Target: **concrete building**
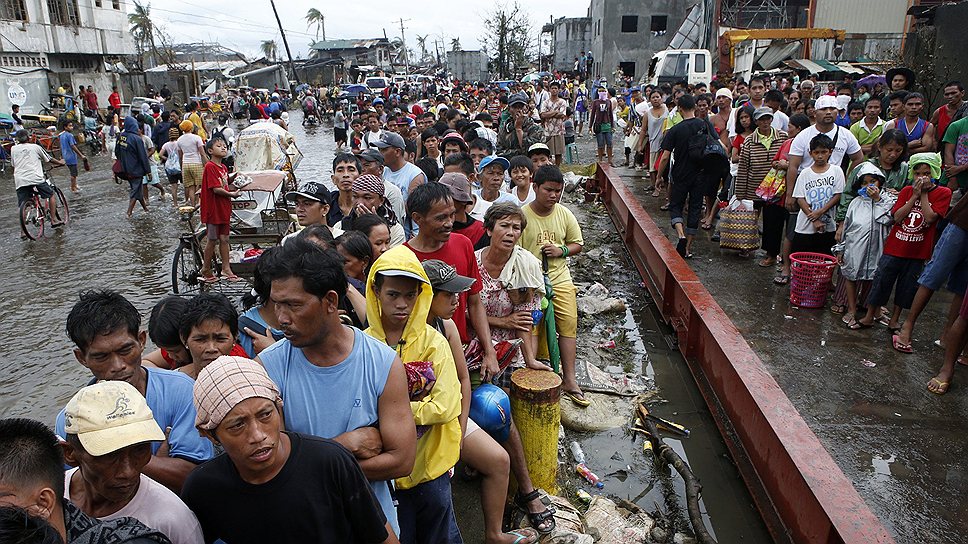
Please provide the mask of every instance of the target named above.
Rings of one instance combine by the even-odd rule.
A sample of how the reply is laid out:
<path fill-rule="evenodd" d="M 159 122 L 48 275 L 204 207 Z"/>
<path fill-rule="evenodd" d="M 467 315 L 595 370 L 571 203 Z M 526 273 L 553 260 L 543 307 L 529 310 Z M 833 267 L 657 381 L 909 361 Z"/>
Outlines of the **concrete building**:
<path fill-rule="evenodd" d="M 451 78 L 455 78 L 464 81 L 469 81 L 476 82 L 488 80 L 488 57 L 483 51 L 477 50 L 459 50 L 446 52 L 447 60 L 447 69 L 450 73 Z"/>
<path fill-rule="evenodd" d="M 115 75 L 107 71 L 107 64 L 119 62 L 121 56 L 135 54 L 134 42 L 128 30 L 126 0 L 1 0 L 0 5 L 0 90 L 0 111 L 9 112 L 11 104 L 11 96 L 24 101 L 21 111 L 26 113 L 37 112 L 42 104 L 47 104 L 49 89 L 68 84 L 75 90 L 81 85 L 94 87 L 101 104 L 106 104 L 112 85 L 116 83 Z"/>
<path fill-rule="evenodd" d="M 594 59 L 591 77 L 604 77 L 612 81 L 617 68 L 621 67 L 624 74 L 639 80 L 646 74 L 653 54 L 665 48 L 696 0 L 591 0 L 589 15 L 591 30 L 591 48 Z"/>
<path fill-rule="evenodd" d="M 392 66 L 392 58 L 390 42 L 387 38 L 376 38 L 372 39 L 344 39 L 322 40 L 314 43 L 311 47 L 311 58 L 322 61 L 341 60 L 347 70 L 354 67 L 360 68 L 366 71 L 377 69 L 389 71 Z"/>
<path fill-rule="evenodd" d="M 588 51 L 591 46 L 592 26 L 590 17 L 560 17 L 552 23 L 552 70 L 567 72 L 574 71 L 575 58 L 580 57 L 583 52 Z"/>

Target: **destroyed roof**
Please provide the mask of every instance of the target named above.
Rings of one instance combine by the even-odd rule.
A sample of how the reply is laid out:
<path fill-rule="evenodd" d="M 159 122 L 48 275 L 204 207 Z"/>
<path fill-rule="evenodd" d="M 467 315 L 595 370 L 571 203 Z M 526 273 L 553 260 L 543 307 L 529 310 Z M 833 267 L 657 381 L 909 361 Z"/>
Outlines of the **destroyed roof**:
<path fill-rule="evenodd" d="M 389 45 L 389 41 L 385 38 L 375 38 L 371 39 L 339 39 L 325 40 L 317 41 L 310 47 L 315 50 L 332 50 L 355 49 L 368 49 L 375 46 L 384 45 Z"/>
<path fill-rule="evenodd" d="M 225 72 L 239 68 L 249 66 L 249 62 L 242 60 L 223 60 L 221 61 L 203 61 L 194 63 L 194 69 L 197 71 L 218 71 Z M 171 70 L 193 70 L 193 63 L 189 61 L 187 62 L 177 62 L 170 67 L 167 65 L 162 65 L 144 70 L 147 72 L 165 72 Z"/>

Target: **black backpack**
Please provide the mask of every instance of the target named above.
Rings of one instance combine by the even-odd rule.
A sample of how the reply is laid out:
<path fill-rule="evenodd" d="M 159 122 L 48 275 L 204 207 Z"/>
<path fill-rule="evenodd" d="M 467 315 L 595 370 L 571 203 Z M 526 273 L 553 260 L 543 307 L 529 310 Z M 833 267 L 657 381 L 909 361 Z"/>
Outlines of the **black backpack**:
<path fill-rule="evenodd" d="M 708 121 L 701 121 L 701 126 L 698 132 L 690 138 L 687 147 L 687 159 L 701 165 L 712 162 L 716 162 L 726 158 L 725 152 L 719 140 L 710 134 Z"/>

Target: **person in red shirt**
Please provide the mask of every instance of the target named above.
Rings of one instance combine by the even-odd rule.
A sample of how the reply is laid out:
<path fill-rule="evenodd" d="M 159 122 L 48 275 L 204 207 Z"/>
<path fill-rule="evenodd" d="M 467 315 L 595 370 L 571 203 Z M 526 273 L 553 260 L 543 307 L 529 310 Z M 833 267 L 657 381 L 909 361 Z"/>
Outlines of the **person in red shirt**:
<path fill-rule="evenodd" d="M 892 342 L 894 349 L 903 353 L 912 353 L 911 346 L 899 341 L 898 333 L 901 310 L 910 308 L 918 288 L 918 279 L 925 262 L 931 257 L 938 220 L 947 214 L 952 196 L 950 188 L 937 185 L 941 170 L 941 159 L 937 153 L 919 153 L 912 156 L 909 162 L 910 175 L 914 183 L 902 189 L 892 209 L 894 224 L 884 246 L 884 252 L 878 263 L 867 304 L 868 308 L 866 315 L 857 322 L 863 328 L 872 326 L 876 315 L 880 308 L 888 302 L 892 291 L 894 291 L 894 308 L 888 327 L 892 332 Z"/>
<path fill-rule="evenodd" d="M 121 99 L 118 90 L 117 86 L 112 86 L 112 92 L 109 96 L 109 104 L 115 112 L 119 112 L 121 107 Z"/>
<path fill-rule="evenodd" d="M 211 268 L 216 242 L 218 243 L 223 278 L 232 282 L 239 281 L 240 278 L 233 273 L 229 261 L 229 249 L 230 221 L 232 205 L 231 199 L 240 196 L 241 190 L 230 188 L 228 171 L 222 160 L 229 153 L 223 138 L 212 138 L 206 145 L 206 150 L 211 158 L 205 165 L 203 173 L 201 197 L 201 221 L 206 224 L 207 233 L 201 272 L 202 280 L 207 283 L 218 281 Z M 230 176 L 234 179 L 234 173 Z"/>
<path fill-rule="evenodd" d="M 453 232 L 455 208 L 450 188 L 440 183 L 425 183 L 414 188 L 407 198 L 407 213 L 419 229 L 416 235 L 404 244 L 413 251 L 421 262 L 432 259 L 440 260 L 454 267 L 458 274 L 476 280 L 471 288 L 459 296 L 457 309 L 452 319 L 457 327 L 463 344 L 467 344 L 471 338 L 467 325 L 468 319 L 478 338 L 491 338 L 486 312 L 479 294 L 482 288 L 482 282 L 473 246 L 468 237 Z M 500 371 L 492 342 L 482 342 L 484 356 L 481 371 L 481 382 L 487 382 Z"/>
<path fill-rule="evenodd" d="M 481 221 L 467 215 L 466 208 L 474 202 L 471 193 L 471 187 L 467 177 L 463 173 L 455 172 L 447 172 L 437 181 L 449 188 L 453 200 L 455 204 L 455 218 L 452 232 L 466 236 L 476 248 L 478 243 L 485 234 L 485 230 Z"/>
<path fill-rule="evenodd" d="M 962 108 L 964 104 L 964 89 L 961 83 L 957 81 L 949 81 L 942 90 L 947 103 L 936 109 L 933 113 L 930 119 L 930 123 L 936 126 L 936 137 L 939 142 L 943 141 L 944 135 L 947 128 L 955 119 L 958 113 Z"/>
<path fill-rule="evenodd" d="M 93 117 L 97 117 L 99 108 L 97 95 L 94 90 L 93 86 L 88 86 L 86 92 L 84 96 L 84 100 L 88 111 L 88 115 Z"/>

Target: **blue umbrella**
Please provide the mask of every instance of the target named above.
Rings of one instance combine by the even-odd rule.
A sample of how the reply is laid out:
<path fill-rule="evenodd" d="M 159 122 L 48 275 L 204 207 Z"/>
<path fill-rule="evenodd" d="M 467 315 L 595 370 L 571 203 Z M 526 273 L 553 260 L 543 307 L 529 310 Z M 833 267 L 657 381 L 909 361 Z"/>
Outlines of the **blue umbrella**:
<path fill-rule="evenodd" d="M 364 93 L 369 91 L 369 89 L 366 85 L 354 84 L 346 87 L 344 91 L 351 94 L 359 94 Z"/>

